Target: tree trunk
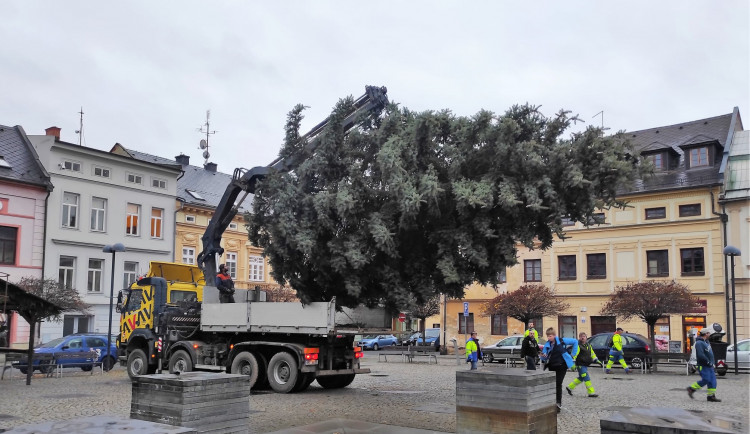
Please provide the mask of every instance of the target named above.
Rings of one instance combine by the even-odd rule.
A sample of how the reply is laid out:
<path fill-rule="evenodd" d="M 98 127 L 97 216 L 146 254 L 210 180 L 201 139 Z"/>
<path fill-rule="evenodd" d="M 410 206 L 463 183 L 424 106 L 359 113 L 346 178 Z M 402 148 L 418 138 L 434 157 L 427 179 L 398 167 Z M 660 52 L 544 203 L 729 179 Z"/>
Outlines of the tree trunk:
<path fill-rule="evenodd" d="M 36 321 L 30 321 L 26 320 L 29 322 L 29 338 L 27 354 L 27 362 L 26 385 L 30 385 L 34 369 L 33 368 L 34 344 L 34 339 L 36 331 Z"/>
<path fill-rule="evenodd" d="M 654 354 L 657 352 L 657 348 L 655 342 L 655 322 L 656 324 L 655 320 L 652 324 L 652 322 L 647 323 L 649 329 L 650 335 L 651 353 Z M 657 370 L 657 364 L 653 364 L 651 368 L 655 373 Z M 647 369 L 648 369 L 648 365 L 647 364 L 643 366 Z M 646 363 L 646 360 L 644 360 L 644 363 Z"/>

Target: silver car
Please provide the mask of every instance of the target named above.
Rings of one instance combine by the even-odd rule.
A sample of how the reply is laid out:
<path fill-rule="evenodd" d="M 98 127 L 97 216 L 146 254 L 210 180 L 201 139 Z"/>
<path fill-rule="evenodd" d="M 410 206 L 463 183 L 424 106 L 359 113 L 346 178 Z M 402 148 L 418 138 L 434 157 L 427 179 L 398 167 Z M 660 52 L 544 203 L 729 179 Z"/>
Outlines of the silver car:
<path fill-rule="evenodd" d="M 738 342 L 737 344 L 737 353 L 738 367 L 741 369 L 750 369 L 750 339 L 746 339 Z M 729 371 L 733 371 L 735 358 L 734 349 L 734 345 L 730 345 L 727 349 L 726 359 L 726 366 Z"/>

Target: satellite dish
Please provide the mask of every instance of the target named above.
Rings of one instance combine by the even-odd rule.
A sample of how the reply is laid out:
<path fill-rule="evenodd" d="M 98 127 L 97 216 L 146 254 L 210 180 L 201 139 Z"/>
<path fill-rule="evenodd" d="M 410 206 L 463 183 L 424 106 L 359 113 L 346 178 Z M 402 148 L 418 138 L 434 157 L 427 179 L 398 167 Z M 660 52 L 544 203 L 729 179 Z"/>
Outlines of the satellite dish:
<path fill-rule="evenodd" d="M 210 155 L 208 151 L 207 150 L 203 152 L 203 158 L 207 160 L 209 159 Z"/>
<path fill-rule="evenodd" d="M 200 142 L 200 149 L 206 149 L 207 145 L 207 143 L 205 139 L 201 139 Z"/>

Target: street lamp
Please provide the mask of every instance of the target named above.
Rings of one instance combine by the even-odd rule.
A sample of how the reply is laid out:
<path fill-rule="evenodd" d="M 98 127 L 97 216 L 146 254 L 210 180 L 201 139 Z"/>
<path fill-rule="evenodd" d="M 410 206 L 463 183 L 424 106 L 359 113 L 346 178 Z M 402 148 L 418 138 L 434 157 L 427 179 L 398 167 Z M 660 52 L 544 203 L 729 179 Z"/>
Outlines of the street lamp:
<path fill-rule="evenodd" d="M 115 281 L 115 258 L 116 252 L 123 252 L 126 250 L 124 245 L 121 243 L 116 243 L 112 245 L 106 245 L 102 250 L 103 252 L 112 254 L 111 283 L 109 305 L 109 318 L 108 323 L 107 346 L 107 354 L 106 363 L 110 363 L 111 351 L 111 338 L 112 322 L 114 281 Z"/>
<path fill-rule="evenodd" d="M 732 334 L 734 341 L 734 370 L 735 375 L 738 375 L 738 360 L 737 347 L 738 341 L 737 337 L 736 316 L 735 278 L 735 256 L 740 256 L 741 252 L 739 249 L 733 246 L 727 245 L 723 250 L 723 255 L 731 257 L 731 285 L 732 317 Z"/>

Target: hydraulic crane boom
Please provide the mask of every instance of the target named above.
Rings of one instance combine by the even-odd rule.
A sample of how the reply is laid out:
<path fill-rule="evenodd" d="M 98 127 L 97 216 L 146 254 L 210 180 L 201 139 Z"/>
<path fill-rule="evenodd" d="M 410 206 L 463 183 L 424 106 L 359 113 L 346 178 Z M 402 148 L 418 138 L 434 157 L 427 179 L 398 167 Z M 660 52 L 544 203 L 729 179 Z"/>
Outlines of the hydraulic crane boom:
<path fill-rule="evenodd" d="M 270 173 L 281 171 L 286 172 L 294 170 L 302 162 L 299 156 L 292 155 L 286 158 L 279 157 L 267 166 L 255 167 L 249 170 L 242 168 L 235 169 L 231 181 L 227 187 L 202 237 L 203 249 L 197 259 L 199 267 L 203 270 L 206 285 L 213 286 L 215 280 L 217 268 L 217 254 L 222 255 L 224 250 L 220 245 L 222 235 L 235 216 L 240 206 L 248 194 L 255 193 L 257 182 Z M 362 113 L 382 110 L 388 103 L 386 87 L 366 86 L 366 93 L 355 101 L 352 111 L 342 122 L 342 126 L 346 132 L 355 126 L 356 120 Z M 312 152 L 318 145 L 322 137 L 322 133 L 330 118 L 326 118 L 300 139 L 306 142 L 305 150 Z"/>

